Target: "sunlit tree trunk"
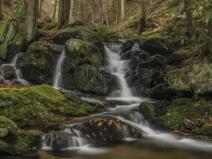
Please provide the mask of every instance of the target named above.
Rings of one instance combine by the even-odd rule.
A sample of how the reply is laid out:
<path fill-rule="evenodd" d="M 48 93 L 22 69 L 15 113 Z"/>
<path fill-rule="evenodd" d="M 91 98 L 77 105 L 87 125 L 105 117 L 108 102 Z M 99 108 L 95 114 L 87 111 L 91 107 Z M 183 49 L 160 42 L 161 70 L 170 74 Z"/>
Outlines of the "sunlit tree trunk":
<path fill-rule="evenodd" d="M 27 36 L 27 40 L 29 41 L 33 40 L 36 34 L 37 28 L 38 16 L 39 0 L 25 0 L 26 4 L 27 2 L 28 8 L 28 13 L 27 18 L 28 16 L 27 21 L 28 19 L 27 23 L 28 25 Z"/>
<path fill-rule="evenodd" d="M 71 4 L 70 9 L 70 15 L 69 22 L 72 23 L 73 23 L 75 19 L 74 14 L 74 9 L 75 5 L 74 0 L 71 0 L 70 4 L 71 2 L 70 6 Z"/>
<path fill-rule="evenodd" d="M 125 18 L 125 0 L 121 0 L 121 22 L 124 22 Z"/>
<path fill-rule="evenodd" d="M 186 16 L 186 21 L 187 25 L 186 23 L 187 27 L 186 25 L 187 29 L 187 33 L 189 37 L 193 37 L 194 31 L 194 23 L 192 10 L 191 5 L 192 7 L 192 1 L 190 0 L 184 0 L 184 9 Z"/>
<path fill-rule="evenodd" d="M 57 11 L 58 0 L 55 0 L 54 3 L 54 8 L 52 17 L 53 21 L 55 20 Z"/>
<path fill-rule="evenodd" d="M 43 0 L 40 0 L 39 5 L 39 19 L 41 17 L 42 11 Z"/>

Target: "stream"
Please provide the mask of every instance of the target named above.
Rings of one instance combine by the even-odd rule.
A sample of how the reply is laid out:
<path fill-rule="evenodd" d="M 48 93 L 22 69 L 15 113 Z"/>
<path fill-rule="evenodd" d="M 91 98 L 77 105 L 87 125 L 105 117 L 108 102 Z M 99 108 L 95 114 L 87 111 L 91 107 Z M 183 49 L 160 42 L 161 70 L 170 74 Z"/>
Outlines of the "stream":
<path fill-rule="evenodd" d="M 212 149 L 212 144 L 206 142 L 195 140 L 170 133 L 165 132 L 151 128 L 150 126 L 139 111 L 139 107 L 141 102 L 148 101 L 152 101 L 149 99 L 134 96 L 131 89 L 129 87 L 125 77 L 127 70 L 128 65 L 128 61 L 122 60 L 120 54 L 120 50 L 121 44 L 114 43 L 105 45 L 105 50 L 108 64 L 106 67 L 107 70 L 116 77 L 119 84 L 119 89 L 112 92 L 110 96 L 106 97 L 106 101 L 110 102 L 113 101 L 121 103 L 116 105 L 116 106 L 112 108 L 108 108 L 103 112 L 98 114 L 94 114 L 88 117 L 85 117 L 85 119 L 92 117 L 96 117 L 100 116 L 104 117 L 109 116 L 118 119 L 123 122 L 135 128 L 140 131 L 143 135 L 142 139 L 135 139 L 129 136 L 129 133 L 127 129 L 124 129 L 124 133 L 123 144 L 116 146 L 102 146 L 94 145 L 90 143 L 83 138 L 80 131 L 75 129 L 65 129 L 64 131 L 71 133 L 72 135 L 69 140 L 68 147 L 63 149 L 59 154 L 52 153 L 43 153 L 46 151 L 51 152 L 52 148 L 53 137 L 51 135 L 43 136 L 42 150 L 46 150 L 43 152 L 41 152 L 41 156 L 45 156 L 52 157 L 56 155 L 58 159 L 63 157 L 67 158 L 71 157 L 78 158 L 82 157 L 91 158 L 95 157 L 98 158 L 141 158 L 139 157 L 154 158 L 156 157 L 161 158 L 178 158 L 179 156 L 182 158 L 210 158 L 211 154 L 210 153 Z M 57 68 L 58 75 L 55 75 L 56 79 L 61 79 L 61 72 L 58 68 L 62 69 L 62 62 L 65 56 L 63 51 L 60 57 Z M 97 99 L 85 97 L 81 99 L 91 102 L 102 102 Z"/>
<path fill-rule="evenodd" d="M 81 132 L 75 128 L 75 124 L 71 124 L 62 131 L 71 135 L 67 137 L 67 144 L 64 148 L 57 152 L 52 151 L 53 143 L 54 141 L 53 134 L 50 133 L 42 137 L 42 146 L 39 153 L 41 159 L 80 159 L 84 158 L 89 159 L 89 158 L 104 159 L 139 159 L 143 158 L 152 159 L 158 158 L 159 159 L 178 159 L 176 158 L 187 159 L 210 159 L 212 155 L 212 143 L 205 142 L 184 137 L 174 134 L 153 129 L 145 119 L 139 110 L 140 103 L 147 101 L 151 101 L 150 99 L 134 96 L 125 78 L 125 75 L 127 71 L 128 61 L 121 59 L 120 52 L 121 44 L 117 43 L 105 44 L 105 50 L 108 64 L 105 68 L 116 77 L 119 84 L 119 89 L 111 93 L 105 100 L 109 102 L 113 101 L 117 103 L 115 107 L 107 108 L 104 112 L 92 115 L 83 119 L 86 119 L 92 117 L 113 117 L 140 131 L 143 135 L 141 139 L 136 139 L 129 136 L 128 129 L 124 129 L 123 142 L 116 145 L 98 145 L 92 144 L 81 136 Z M 61 89 L 61 76 L 63 62 L 65 58 L 65 51 L 63 51 L 58 60 L 54 77 L 53 84 L 56 89 Z M 99 99 L 84 97 L 81 99 L 91 102 L 101 102 Z"/>

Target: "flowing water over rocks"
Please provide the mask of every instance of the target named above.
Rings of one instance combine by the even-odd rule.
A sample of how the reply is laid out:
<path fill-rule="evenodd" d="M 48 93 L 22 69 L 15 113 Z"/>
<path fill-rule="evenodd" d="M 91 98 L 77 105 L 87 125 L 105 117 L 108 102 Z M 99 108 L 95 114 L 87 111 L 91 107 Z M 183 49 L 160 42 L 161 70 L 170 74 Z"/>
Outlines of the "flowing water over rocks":
<path fill-rule="evenodd" d="M 151 102 L 151 100 L 144 98 L 134 96 L 132 91 L 128 85 L 127 81 L 125 76 L 128 70 L 128 61 L 121 59 L 120 53 L 121 43 L 116 43 L 114 44 L 106 44 L 105 48 L 108 64 L 106 68 L 116 77 L 119 83 L 119 89 L 111 93 L 112 94 L 105 99 L 109 102 L 112 101 L 121 102 L 120 104 L 116 104 L 116 106 L 108 109 L 102 113 L 96 114 L 86 117 L 81 121 L 77 123 L 73 124 L 67 125 L 59 132 L 52 132 L 44 136 L 43 137 L 43 143 L 42 149 L 47 150 L 61 149 L 64 150 L 74 150 L 80 153 L 90 153 L 94 154 L 98 153 L 107 152 L 108 148 L 101 148 L 108 145 L 125 141 L 125 142 L 140 141 L 139 139 L 143 140 L 143 141 L 147 140 L 154 143 L 153 145 L 156 145 L 160 147 L 169 147 L 169 148 L 186 150 L 197 151 L 211 152 L 212 148 L 212 144 L 205 142 L 183 137 L 170 133 L 165 132 L 151 128 L 148 122 L 144 118 L 140 111 L 139 112 L 140 103 L 147 101 Z M 95 102 L 100 101 L 84 97 L 83 99 Z"/>
<path fill-rule="evenodd" d="M 24 86 L 29 86 L 30 84 L 31 83 L 24 79 L 23 79 L 21 70 L 19 69 L 17 65 L 18 65 L 18 61 L 21 56 L 23 56 L 23 53 L 17 53 L 13 58 L 10 63 L 6 64 L 2 64 L 0 67 L 0 80 L 2 80 L 2 82 L 9 84 L 20 84 Z"/>
<path fill-rule="evenodd" d="M 53 79 L 53 87 L 57 89 L 60 89 L 62 86 L 62 71 L 63 63 L 65 59 L 65 50 L 63 50 L 59 58 L 58 59 L 56 66 L 56 67 Z"/>

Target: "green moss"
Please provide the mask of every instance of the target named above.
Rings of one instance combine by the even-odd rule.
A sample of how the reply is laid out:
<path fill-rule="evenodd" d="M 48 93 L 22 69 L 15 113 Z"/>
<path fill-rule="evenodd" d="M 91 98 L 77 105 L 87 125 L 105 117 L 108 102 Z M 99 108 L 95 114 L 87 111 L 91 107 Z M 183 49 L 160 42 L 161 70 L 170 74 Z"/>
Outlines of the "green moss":
<path fill-rule="evenodd" d="M 152 103 L 148 103 L 146 102 L 142 104 L 142 112 L 145 116 L 146 117 L 151 120 L 154 120 L 156 117 L 157 116 L 156 109 L 155 105 Z"/>
<path fill-rule="evenodd" d="M 201 128 L 194 131 L 193 134 L 197 135 L 212 136 L 212 127 L 211 123 L 209 124 L 210 123 L 205 123 Z"/>
<path fill-rule="evenodd" d="M 6 58 L 11 46 L 13 45 L 13 47 L 16 50 L 20 51 L 24 45 L 26 37 L 26 28 L 25 24 L 26 20 L 26 7 L 27 9 L 26 3 L 22 0 L 18 3 L 18 5 L 17 6 L 8 18 L 1 24 L 0 29 L 0 58 L 4 59 Z"/>
<path fill-rule="evenodd" d="M 93 107 L 75 96 L 71 96 L 73 97 L 68 99 L 63 95 L 51 87 L 46 85 L 32 87 L 20 89 L 1 89 L 0 92 L 1 101 L 0 102 L 0 114 L 6 116 L 16 122 L 21 127 L 25 126 L 36 127 L 40 128 L 49 122 L 57 122 L 61 121 L 66 117 L 76 116 L 80 116 L 85 115 L 91 112 L 95 111 L 95 107 Z"/>
<path fill-rule="evenodd" d="M 96 65 L 101 65 L 103 61 L 103 57 L 102 57 L 100 52 L 98 48 L 93 44 L 86 41 L 85 41 L 78 39 L 70 39 L 66 44 L 66 54 L 72 58 L 76 59 L 77 62 L 80 58 L 85 58 L 93 64 Z"/>
<path fill-rule="evenodd" d="M 5 117 L 1 116 L 0 117 L 0 130 L 1 128 L 0 132 L 4 130 L 6 130 L 6 131 L 8 134 L 13 133 L 11 134 L 16 133 L 17 129 L 17 127 L 15 123 L 9 119 Z M 2 134 L 1 132 L 0 134 Z"/>
<path fill-rule="evenodd" d="M 211 103 L 207 103 L 206 101 L 202 100 L 202 101 L 190 99 L 186 99 L 182 98 L 183 99 L 176 99 L 168 108 L 166 115 L 161 117 L 162 120 L 165 126 L 172 129 L 183 128 L 184 126 L 184 120 L 187 119 L 191 120 L 192 122 L 196 123 L 196 121 L 203 120 L 203 122 L 207 122 L 208 121 L 207 116 L 208 113 L 212 111 Z"/>
<path fill-rule="evenodd" d="M 49 60 L 47 60 L 53 56 L 53 53 L 51 49 L 49 44 L 45 42 L 39 41 L 35 41 L 37 42 L 34 42 L 29 46 L 27 50 L 27 54 L 25 58 L 23 59 L 25 60 L 24 63 L 26 64 L 28 63 L 34 65 L 34 66 L 39 68 L 40 69 L 45 69 L 49 64 Z"/>

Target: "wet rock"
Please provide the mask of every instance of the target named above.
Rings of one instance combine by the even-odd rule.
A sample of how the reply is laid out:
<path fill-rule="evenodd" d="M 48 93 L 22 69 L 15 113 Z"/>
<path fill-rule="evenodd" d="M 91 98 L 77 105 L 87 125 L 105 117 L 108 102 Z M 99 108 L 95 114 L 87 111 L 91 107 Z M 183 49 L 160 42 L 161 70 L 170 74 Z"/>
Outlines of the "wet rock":
<path fill-rule="evenodd" d="M 6 65 L 4 65 L 0 67 L 0 72 L 2 73 L 0 73 L 5 80 L 11 80 L 16 78 L 16 75 L 14 66 Z"/>
<path fill-rule="evenodd" d="M 32 43 L 31 43 L 26 52 L 22 58 L 20 58 L 19 66 L 22 70 L 23 78 L 29 81 L 33 84 L 44 84 L 42 83 L 50 84 L 52 83 L 53 73 L 54 75 L 55 64 L 57 61 L 57 57 L 59 56 L 61 49 L 62 51 L 63 46 L 58 45 L 54 45 L 46 42 L 40 41 L 36 41 Z"/>
<path fill-rule="evenodd" d="M 143 62 L 139 63 L 139 68 L 158 68 L 156 69 L 160 68 L 163 68 L 164 64 L 164 57 L 160 55 L 154 55 L 156 56 L 152 56 Z"/>
<path fill-rule="evenodd" d="M 166 59 L 166 63 L 170 65 L 178 65 L 182 63 L 183 59 L 181 55 L 174 53 L 169 55 L 164 59 Z"/>
<path fill-rule="evenodd" d="M 127 125 L 118 119 L 117 119 L 110 117 L 106 117 L 102 118 L 102 117 L 97 118 L 99 117 L 95 118 L 89 119 L 89 121 L 85 122 L 80 125 L 80 129 L 83 135 L 86 136 L 87 139 L 90 140 L 98 142 L 107 142 L 114 143 L 123 140 L 123 139 L 125 136 L 125 131 L 127 131 L 131 137 L 139 138 L 142 137 L 142 132 L 139 131 L 132 127 L 128 125 Z"/>
<path fill-rule="evenodd" d="M 121 53 L 124 53 L 130 50 L 131 50 L 135 43 L 135 41 L 130 40 L 126 42 L 122 45 L 121 49 Z"/>
<path fill-rule="evenodd" d="M 83 92 L 96 94 L 101 95 L 109 94 L 111 86 L 111 81 L 114 81 L 114 77 L 112 76 L 104 70 L 104 60 L 102 54 L 97 47 L 93 44 L 86 41 L 81 40 L 77 39 L 70 39 L 66 44 L 66 54 L 67 56 L 64 63 L 65 67 L 66 66 L 63 70 L 63 80 L 64 88 L 71 89 L 75 89 L 79 90 Z"/>
<path fill-rule="evenodd" d="M 152 55 L 160 54 L 161 55 L 167 55 L 169 53 L 169 49 L 168 48 L 165 44 L 158 40 L 151 39 L 151 40 L 142 41 L 138 44 L 140 44 L 140 49 L 142 49 L 148 52 Z"/>
<path fill-rule="evenodd" d="M 72 139 L 71 135 L 65 132 L 61 131 L 54 131 L 56 132 L 52 132 L 46 135 L 45 137 L 45 141 L 42 142 L 45 142 L 46 145 L 50 147 L 54 150 L 57 151 L 55 150 L 60 150 L 66 148 L 67 148 L 72 145 L 71 144 L 70 141 L 71 143 Z"/>
<path fill-rule="evenodd" d="M 170 99 L 175 96 L 176 96 L 176 92 L 168 87 L 168 85 L 164 83 L 160 83 L 162 84 L 157 85 L 151 89 L 150 88 L 149 95 L 150 97 L 156 99 Z"/>

